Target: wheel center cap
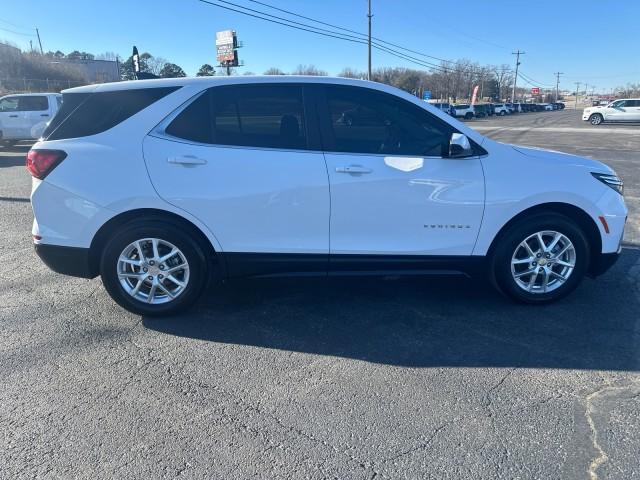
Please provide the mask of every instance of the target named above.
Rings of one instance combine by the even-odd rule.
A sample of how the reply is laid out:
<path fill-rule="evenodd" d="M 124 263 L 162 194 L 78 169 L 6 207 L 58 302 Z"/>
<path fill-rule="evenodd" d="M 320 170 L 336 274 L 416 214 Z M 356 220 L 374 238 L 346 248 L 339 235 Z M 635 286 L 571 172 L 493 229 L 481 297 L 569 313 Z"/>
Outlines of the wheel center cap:
<path fill-rule="evenodd" d="M 545 258 L 541 258 L 538 263 L 539 263 L 540 266 L 543 266 L 547 264 L 548 262 L 549 261 Z"/>
<path fill-rule="evenodd" d="M 154 276 L 157 276 L 160 272 L 160 271 L 158 267 L 154 265 L 155 266 L 148 266 L 148 275 L 156 277 Z"/>

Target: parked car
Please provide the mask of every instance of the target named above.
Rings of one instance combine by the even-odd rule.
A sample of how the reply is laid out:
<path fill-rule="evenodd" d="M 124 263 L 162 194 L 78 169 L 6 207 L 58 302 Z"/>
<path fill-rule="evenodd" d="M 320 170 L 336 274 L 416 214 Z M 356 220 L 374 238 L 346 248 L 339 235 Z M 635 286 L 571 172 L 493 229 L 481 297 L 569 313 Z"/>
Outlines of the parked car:
<path fill-rule="evenodd" d="M 494 103 L 490 103 L 488 105 L 487 103 L 488 115 L 491 116 L 495 115 Z"/>
<path fill-rule="evenodd" d="M 483 118 L 489 115 L 486 108 L 485 105 L 481 104 L 477 104 L 473 106 L 473 108 L 475 117 L 479 118 Z"/>
<path fill-rule="evenodd" d="M 455 108 L 450 103 L 442 102 L 429 102 L 429 104 L 436 108 L 437 108 L 448 114 L 452 116 L 455 116 Z"/>
<path fill-rule="evenodd" d="M 557 103 L 559 107 L 560 110 L 565 109 L 565 104 L 562 102 L 557 102 Z"/>
<path fill-rule="evenodd" d="M 608 165 L 587 158 L 495 142 L 404 91 L 373 82 L 323 77 L 249 77 L 239 76 L 165 79 L 94 85 L 64 91 L 62 109 L 27 155 L 27 168 L 32 176 L 33 237 L 37 254 L 56 272 L 89 278 L 100 275 L 105 288 L 117 303 L 136 314 L 153 315 L 173 314 L 190 306 L 200 297 L 208 280 L 269 275 L 418 274 L 429 270 L 486 271 L 503 292 L 518 301 L 539 304 L 559 299 L 575 289 L 585 274 L 597 276 L 618 258 L 627 211 L 622 194 L 622 182 Z M 367 123 L 343 123 L 346 112 L 366 112 Z M 544 171 L 544 181 L 522 182 L 522 172 Z"/>
<path fill-rule="evenodd" d="M 494 104 L 494 111 L 496 115 L 504 116 L 505 115 L 511 113 L 510 109 L 508 108 L 507 104 L 497 103 L 499 104 Z"/>
<path fill-rule="evenodd" d="M 60 106 L 62 95 L 54 93 L 42 93 L 38 94 L 17 94 L 0 97 L 0 142 L 6 146 L 11 146 L 20 141 L 38 139 L 44 130 L 47 124 L 56 114 Z"/>
<path fill-rule="evenodd" d="M 582 120 L 588 121 L 593 125 L 599 125 L 604 122 L 640 122 L 640 99 L 620 99 L 612 102 L 605 106 L 600 106 L 587 108 L 583 110 Z"/>
<path fill-rule="evenodd" d="M 458 104 L 454 105 L 455 113 L 455 117 L 460 117 L 464 118 L 468 120 L 473 118 L 475 114 L 474 109 L 471 105 L 467 104 Z"/>

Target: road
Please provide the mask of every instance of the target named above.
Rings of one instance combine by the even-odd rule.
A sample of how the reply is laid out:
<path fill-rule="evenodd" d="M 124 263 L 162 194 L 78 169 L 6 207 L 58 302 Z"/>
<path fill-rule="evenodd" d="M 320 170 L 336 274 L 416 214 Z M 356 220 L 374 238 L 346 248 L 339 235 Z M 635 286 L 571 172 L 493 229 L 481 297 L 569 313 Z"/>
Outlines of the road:
<path fill-rule="evenodd" d="M 584 126 L 572 110 L 476 121 L 469 124 L 497 140 L 556 149 L 603 159 L 624 176 L 631 213 L 622 258 L 609 273 L 595 281 L 587 279 L 572 296 L 551 306 L 535 307 L 511 304 L 482 281 L 453 277 L 418 279 L 314 279 L 245 281 L 213 287 L 206 299 L 186 316 L 162 319 L 139 318 L 113 305 L 98 280 L 66 278 L 49 271 L 35 256 L 30 241 L 29 177 L 22 166 L 27 147 L 0 153 L 0 478 L 33 478 L 347 478 L 351 479 L 480 478 L 640 478 L 638 455 L 640 444 L 640 280 L 639 127 Z"/>

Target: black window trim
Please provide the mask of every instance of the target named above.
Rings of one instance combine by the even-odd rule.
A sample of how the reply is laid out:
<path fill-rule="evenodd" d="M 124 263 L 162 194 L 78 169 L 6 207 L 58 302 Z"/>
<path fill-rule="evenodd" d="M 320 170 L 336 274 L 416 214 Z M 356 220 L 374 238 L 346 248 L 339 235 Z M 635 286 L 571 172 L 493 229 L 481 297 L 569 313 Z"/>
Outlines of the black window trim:
<path fill-rule="evenodd" d="M 314 96 L 319 119 L 324 117 L 325 121 L 319 121 L 320 131 L 322 138 L 323 152 L 328 154 L 337 155 L 351 155 L 375 157 L 418 157 L 426 159 L 435 159 L 450 158 L 441 156 L 409 155 L 403 154 L 393 155 L 381 153 L 344 152 L 335 150 L 335 141 L 330 120 L 331 116 L 329 111 L 326 93 L 326 88 L 333 87 L 348 89 L 365 90 L 388 96 L 415 109 L 421 109 L 426 113 L 431 115 L 439 124 L 443 125 L 453 133 L 458 133 L 465 134 L 458 130 L 452 125 L 437 117 L 427 110 L 400 97 L 378 89 L 351 85 L 337 84 L 319 84 L 314 84 Z M 455 159 L 459 160 L 483 157 L 489 153 L 477 143 L 473 139 L 469 138 L 473 150 L 473 154 L 467 157 Z"/>
<path fill-rule="evenodd" d="M 313 99 L 313 92 L 309 89 L 310 84 L 301 82 L 266 82 L 264 83 L 253 83 L 231 84 L 208 87 L 189 98 L 163 119 L 149 134 L 154 137 L 195 146 L 242 149 L 308 153 L 323 153 L 319 130 L 319 122 L 316 110 L 316 103 Z M 204 143 L 175 136 L 165 131 L 175 118 L 179 115 L 190 105 L 202 96 L 207 94 L 214 89 L 233 88 L 241 87 L 246 88 L 260 86 L 292 86 L 302 88 L 302 102 L 307 148 L 301 149 L 291 149 L 271 147 L 248 146 L 213 143 Z"/>

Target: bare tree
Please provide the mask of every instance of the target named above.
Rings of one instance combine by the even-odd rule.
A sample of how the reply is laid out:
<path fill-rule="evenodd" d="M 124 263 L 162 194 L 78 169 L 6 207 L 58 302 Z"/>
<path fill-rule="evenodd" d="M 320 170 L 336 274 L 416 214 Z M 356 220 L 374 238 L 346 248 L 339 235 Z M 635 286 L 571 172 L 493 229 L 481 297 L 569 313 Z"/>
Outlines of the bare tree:
<path fill-rule="evenodd" d="M 276 67 L 271 67 L 264 72 L 264 75 L 285 75 L 285 72 L 280 69 Z"/>
<path fill-rule="evenodd" d="M 326 76 L 327 72 L 319 69 L 313 65 L 300 65 L 291 73 L 294 75 L 300 75 L 321 76 Z"/>
<path fill-rule="evenodd" d="M 364 72 L 359 71 L 351 68 L 349 67 L 345 67 L 338 75 L 339 77 L 350 78 L 361 79 L 365 79 L 368 75 Z"/>

